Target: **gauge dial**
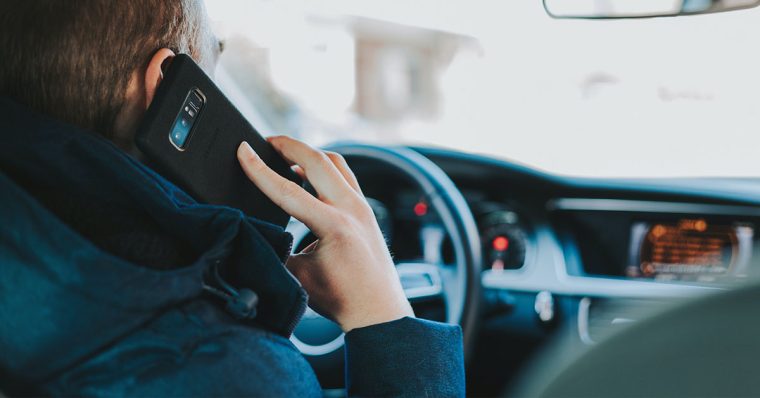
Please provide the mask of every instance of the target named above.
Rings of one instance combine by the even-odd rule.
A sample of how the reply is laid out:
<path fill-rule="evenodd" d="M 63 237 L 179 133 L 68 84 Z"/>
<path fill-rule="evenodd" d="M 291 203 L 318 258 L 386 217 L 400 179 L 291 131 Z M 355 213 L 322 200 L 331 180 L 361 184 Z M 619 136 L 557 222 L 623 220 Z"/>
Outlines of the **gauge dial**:
<path fill-rule="evenodd" d="M 483 249 L 484 268 L 495 271 L 499 271 L 507 269 L 519 269 L 524 265 L 527 245 L 527 236 L 525 232 L 518 222 L 518 217 L 516 213 L 509 211 L 500 211 L 489 214 L 484 221 L 486 225 L 481 231 L 481 237 Z"/>

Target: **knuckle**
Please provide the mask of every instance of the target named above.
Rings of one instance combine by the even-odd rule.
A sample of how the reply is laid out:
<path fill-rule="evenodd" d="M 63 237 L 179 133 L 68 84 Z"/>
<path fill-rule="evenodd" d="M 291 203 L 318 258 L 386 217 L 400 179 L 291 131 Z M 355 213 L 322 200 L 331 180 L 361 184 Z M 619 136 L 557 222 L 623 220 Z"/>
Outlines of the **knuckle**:
<path fill-rule="evenodd" d="M 314 162 L 320 166 L 322 167 L 326 167 L 332 164 L 332 163 L 328 155 L 321 151 L 315 151 L 314 156 Z"/>
<path fill-rule="evenodd" d="M 277 134 L 268 138 L 269 141 L 273 143 L 276 142 L 287 142 L 290 137 L 289 137 L 286 135 L 281 134 Z"/>
<path fill-rule="evenodd" d="M 333 216 L 333 219 L 335 236 L 340 238 L 341 237 L 350 238 L 353 234 L 354 225 L 354 220 L 350 217 L 341 213 L 338 213 Z"/>
<path fill-rule="evenodd" d="M 348 239 L 355 240 L 357 236 L 361 235 L 366 226 L 374 222 L 374 216 L 370 209 L 364 209 L 360 206 L 356 207 L 352 207 L 346 211 L 338 212 L 333 218 L 334 224 L 337 228 L 338 235 L 344 236 Z"/>
<path fill-rule="evenodd" d="M 369 216 L 374 217 L 374 213 L 371 206 L 365 198 L 358 196 L 360 195 L 355 195 L 355 211 L 358 215 L 363 216 Z"/>
<path fill-rule="evenodd" d="M 299 187 L 295 184 L 289 180 L 285 180 L 280 182 L 279 181 L 279 185 L 278 189 L 281 193 L 286 199 L 291 200 L 297 195 Z"/>
<path fill-rule="evenodd" d="M 335 152 L 329 151 L 325 151 L 325 153 L 331 161 L 337 164 L 343 165 L 347 165 L 344 157 L 340 154 Z"/>
<path fill-rule="evenodd" d="M 292 139 L 289 137 L 285 135 L 275 135 L 277 136 L 272 136 L 267 139 L 268 142 L 274 147 L 278 150 L 282 150 L 285 147 L 289 146 L 291 143 Z"/>
<path fill-rule="evenodd" d="M 347 244 L 355 241 L 355 237 L 353 236 L 347 231 L 342 227 L 334 229 L 332 239 L 340 244 Z"/>
<path fill-rule="evenodd" d="M 346 197 L 346 201 L 350 211 L 354 217 L 360 220 L 364 220 L 368 217 L 374 217 L 374 214 L 371 208 L 365 199 L 357 194 L 350 192 Z"/>

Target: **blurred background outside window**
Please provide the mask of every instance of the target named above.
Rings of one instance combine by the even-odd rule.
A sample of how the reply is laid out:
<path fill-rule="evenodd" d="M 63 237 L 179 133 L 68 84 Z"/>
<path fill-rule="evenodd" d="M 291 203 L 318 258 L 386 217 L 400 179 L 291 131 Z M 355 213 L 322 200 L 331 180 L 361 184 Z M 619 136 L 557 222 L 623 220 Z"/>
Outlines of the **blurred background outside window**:
<path fill-rule="evenodd" d="M 553 173 L 593 177 L 760 176 L 760 9 L 690 17 L 604 21 L 551 19 L 537 0 L 383 1 L 347 0 L 298 1 L 292 0 L 208 0 L 207 8 L 226 47 L 215 78 L 233 101 L 263 134 L 288 133 L 318 146 L 344 140 L 381 143 L 434 145 L 509 159 Z"/>

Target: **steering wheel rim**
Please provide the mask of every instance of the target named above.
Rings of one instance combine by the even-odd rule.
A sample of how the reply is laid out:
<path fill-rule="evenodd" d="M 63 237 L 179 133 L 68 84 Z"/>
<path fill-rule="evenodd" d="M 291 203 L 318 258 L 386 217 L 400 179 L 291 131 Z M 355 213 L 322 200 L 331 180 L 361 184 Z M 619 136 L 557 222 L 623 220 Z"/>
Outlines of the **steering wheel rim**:
<path fill-rule="evenodd" d="M 422 191 L 430 207 L 436 211 L 440 218 L 445 232 L 450 238 L 454 251 L 456 270 L 455 280 L 458 285 L 459 294 L 452 288 L 450 279 L 442 278 L 446 283 L 441 282 L 442 294 L 446 301 L 446 322 L 461 325 L 463 332 L 465 358 L 469 357 L 477 324 L 480 299 L 480 281 L 481 257 L 479 233 L 473 216 L 462 194 L 448 176 L 430 160 L 414 150 L 404 147 L 384 147 L 365 144 L 341 144 L 325 148 L 344 155 L 349 165 L 353 159 L 367 159 L 379 162 L 408 176 Z M 326 355 L 343 347 L 343 334 L 326 344 L 314 345 L 305 343 L 294 333 L 291 339 L 296 347 L 308 358 Z M 416 272 L 423 268 L 430 271 L 429 264 L 405 263 L 396 265 L 401 276 L 402 269 Z M 296 246 L 308 231 L 303 224 L 294 223 L 289 228 L 296 238 Z M 434 264 L 440 268 L 446 266 L 442 264 Z M 314 314 L 307 313 L 307 317 Z"/>

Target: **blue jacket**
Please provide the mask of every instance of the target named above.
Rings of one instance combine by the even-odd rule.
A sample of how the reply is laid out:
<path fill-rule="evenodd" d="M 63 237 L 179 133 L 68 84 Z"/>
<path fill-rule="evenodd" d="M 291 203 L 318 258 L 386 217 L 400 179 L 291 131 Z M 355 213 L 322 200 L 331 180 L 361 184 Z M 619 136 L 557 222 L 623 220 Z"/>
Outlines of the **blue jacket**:
<path fill-rule="evenodd" d="M 310 366 L 288 339 L 305 308 L 307 296 L 298 282 L 283 266 L 293 238 L 278 227 L 247 217 L 232 208 L 199 204 L 169 182 L 100 137 L 34 113 L 11 101 L 0 97 L 0 338 L 0 392 L 87 396 L 197 396 L 202 395 L 321 396 L 321 390 Z M 346 383 L 350 395 L 464 396 L 464 376 L 460 329 L 456 326 L 408 318 L 351 331 L 346 336 Z M 254 318 L 240 319 L 227 310 L 225 300 L 207 292 L 215 272 L 234 287 L 251 289 L 260 297 Z"/>

